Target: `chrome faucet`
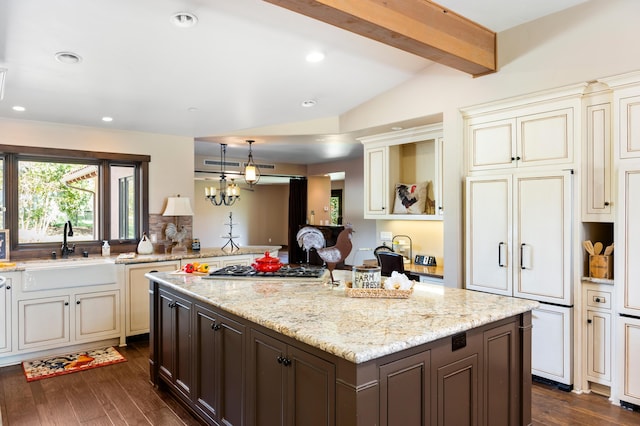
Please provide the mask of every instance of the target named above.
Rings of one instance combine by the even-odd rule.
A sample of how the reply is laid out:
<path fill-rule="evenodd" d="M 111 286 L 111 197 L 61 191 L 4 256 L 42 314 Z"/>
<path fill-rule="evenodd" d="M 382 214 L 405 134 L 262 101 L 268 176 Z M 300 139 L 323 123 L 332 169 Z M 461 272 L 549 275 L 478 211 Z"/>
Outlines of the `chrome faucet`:
<path fill-rule="evenodd" d="M 64 228 L 63 239 L 63 243 L 61 247 L 61 252 L 62 258 L 68 258 L 68 255 L 75 252 L 75 244 L 73 244 L 71 248 L 68 245 L 67 236 L 72 237 L 73 235 L 73 230 L 72 225 L 70 220 L 65 223 Z"/>

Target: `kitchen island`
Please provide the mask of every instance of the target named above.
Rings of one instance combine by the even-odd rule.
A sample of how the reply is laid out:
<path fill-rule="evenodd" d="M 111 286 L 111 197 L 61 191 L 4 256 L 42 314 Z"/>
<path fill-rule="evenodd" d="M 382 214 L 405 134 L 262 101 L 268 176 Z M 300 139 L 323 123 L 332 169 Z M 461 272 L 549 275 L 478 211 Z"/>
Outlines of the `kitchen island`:
<path fill-rule="evenodd" d="M 531 310 L 537 306 L 536 302 L 426 284 L 416 284 L 412 295 L 407 299 L 350 298 L 342 288 L 329 285 L 322 281 L 270 279 L 242 280 L 211 279 L 207 277 L 154 273 L 145 275 L 149 278 L 152 312 L 150 368 L 152 381 L 169 389 L 201 418 L 211 424 L 399 425 L 426 424 L 530 424 L 530 392 Z"/>

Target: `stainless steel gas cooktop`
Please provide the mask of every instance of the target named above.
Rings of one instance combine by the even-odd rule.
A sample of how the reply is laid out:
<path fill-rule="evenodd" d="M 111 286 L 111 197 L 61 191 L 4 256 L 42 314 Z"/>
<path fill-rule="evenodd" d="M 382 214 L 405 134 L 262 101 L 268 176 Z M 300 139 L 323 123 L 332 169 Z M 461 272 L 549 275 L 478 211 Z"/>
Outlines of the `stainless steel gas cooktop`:
<path fill-rule="evenodd" d="M 294 266 L 286 265 L 275 272 L 258 272 L 254 267 L 243 265 L 232 265 L 212 271 L 209 275 L 202 278 L 220 278 L 224 279 L 243 278 L 287 278 L 310 279 L 319 279 L 325 274 L 325 268 L 314 266 Z"/>

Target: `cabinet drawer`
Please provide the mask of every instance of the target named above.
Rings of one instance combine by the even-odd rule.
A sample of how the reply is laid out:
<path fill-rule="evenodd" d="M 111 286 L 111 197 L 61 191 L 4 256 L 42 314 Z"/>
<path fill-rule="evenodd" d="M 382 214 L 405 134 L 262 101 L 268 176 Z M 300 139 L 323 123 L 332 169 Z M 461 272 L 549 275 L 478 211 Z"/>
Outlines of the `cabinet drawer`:
<path fill-rule="evenodd" d="M 596 308 L 611 309 L 611 293 L 606 291 L 592 290 L 587 290 L 587 306 Z"/>

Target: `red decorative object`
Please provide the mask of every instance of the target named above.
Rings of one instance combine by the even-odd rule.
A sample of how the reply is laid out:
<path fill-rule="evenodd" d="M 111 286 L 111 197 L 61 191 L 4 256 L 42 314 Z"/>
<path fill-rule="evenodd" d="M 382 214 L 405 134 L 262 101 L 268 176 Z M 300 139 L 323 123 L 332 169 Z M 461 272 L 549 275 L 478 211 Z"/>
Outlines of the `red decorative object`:
<path fill-rule="evenodd" d="M 261 258 L 255 260 L 252 266 L 256 271 L 261 272 L 275 272 L 279 270 L 283 265 L 278 258 L 271 257 L 269 252 L 265 252 L 265 256 Z"/>

